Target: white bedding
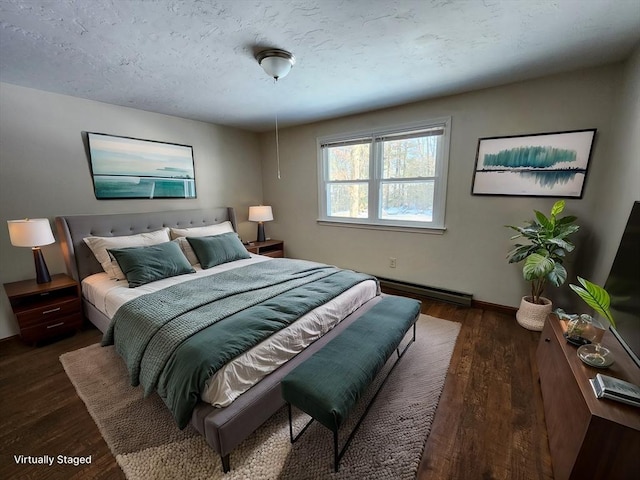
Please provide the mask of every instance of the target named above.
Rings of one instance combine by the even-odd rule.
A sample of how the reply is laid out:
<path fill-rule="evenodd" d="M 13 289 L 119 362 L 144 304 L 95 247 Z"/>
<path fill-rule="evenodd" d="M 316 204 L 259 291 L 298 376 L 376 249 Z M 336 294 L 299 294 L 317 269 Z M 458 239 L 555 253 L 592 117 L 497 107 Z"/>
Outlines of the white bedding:
<path fill-rule="evenodd" d="M 193 267 L 197 273 L 176 276 L 153 282 L 134 288 L 129 288 L 127 281 L 111 279 L 107 273 L 103 272 L 86 277 L 82 282 L 82 291 L 85 298 L 110 319 L 112 319 L 119 307 L 128 301 L 143 295 L 157 291 L 167 287 L 197 278 L 214 274 L 255 263 L 271 260 L 271 258 L 263 256 L 250 254 L 252 258 L 235 261 L 223 264 L 204 270 L 200 268 L 199 264 Z"/>
<path fill-rule="evenodd" d="M 374 280 L 360 283 L 327 303 L 313 310 L 288 327 L 278 332 L 245 353 L 237 357 L 219 370 L 213 377 L 208 380 L 202 396 L 202 400 L 218 407 L 227 406 L 236 398 L 323 335 L 343 319 L 377 294 L 377 287 Z M 119 307 L 128 301 L 145 294 L 202 276 L 206 276 L 254 263 L 271 260 L 267 257 L 252 254 L 249 259 L 227 263 L 205 270 L 195 267 L 197 273 L 178 276 L 154 282 L 135 288 L 129 288 L 126 281 L 110 279 L 107 273 L 98 273 L 86 278 L 81 282 L 84 297 L 111 319 Z"/>
<path fill-rule="evenodd" d="M 378 286 L 372 279 L 358 284 L 325 304 L 313 310 L 288 327 L 281 330 L 243 354 L 237 357 L 215 373 L 209 380 L 202 395 L 202 400 L 218 407 L 225 407 L 265 376 L 275 370 L 330 330 L 347 316 L 376 295 Z"/>

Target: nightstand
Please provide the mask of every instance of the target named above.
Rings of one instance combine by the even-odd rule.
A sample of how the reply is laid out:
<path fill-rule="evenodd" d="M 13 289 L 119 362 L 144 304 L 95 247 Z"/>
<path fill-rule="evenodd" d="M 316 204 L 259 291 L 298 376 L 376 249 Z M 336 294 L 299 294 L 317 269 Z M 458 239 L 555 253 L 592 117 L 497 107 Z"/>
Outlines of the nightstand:
<path fill-rule="evenodd" d="M 251 253 L 272 257 L 280 258 L 284 256 L 284 242 L 280 240 L 268 240 L 263 242 L 250 242 L 247 246 L 246 244 L 246 249 Z"/>
<path fill-rule="evenodd" d="M 20 329 L 20 336 L 25 342 L 34 343 L 74 330 L 79 330 L 83 324 L 83 320 L 80 287 L 77 282 L 65 274 L 52 275 L 52 282 L 39 284 L 34 279 L 3 284 Z"/>

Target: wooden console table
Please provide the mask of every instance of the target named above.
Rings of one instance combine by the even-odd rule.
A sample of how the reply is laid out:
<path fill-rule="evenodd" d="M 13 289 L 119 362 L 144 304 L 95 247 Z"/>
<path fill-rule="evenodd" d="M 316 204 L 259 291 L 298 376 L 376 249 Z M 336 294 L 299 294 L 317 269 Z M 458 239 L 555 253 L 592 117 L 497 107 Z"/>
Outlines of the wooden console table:
<path fill-rule="evenodd" d="M 596 398 L 588 380 L 599 373 L 622 379 L 640 386 L 640 370 L 611 333 L 607 331 L 601 344 L 611 350 L 616 361 L 609 369 L 596 369 L 585 364 L 577 357 L 577 347 L 568 344 L 562 335 L 567 325 L 552 314 L 545 324 L 537 350 L 537 357 L 553 471 L 556 480 L 573 479 L 635 479 L 640 469 L 640 408 L 609 400 Z"/>

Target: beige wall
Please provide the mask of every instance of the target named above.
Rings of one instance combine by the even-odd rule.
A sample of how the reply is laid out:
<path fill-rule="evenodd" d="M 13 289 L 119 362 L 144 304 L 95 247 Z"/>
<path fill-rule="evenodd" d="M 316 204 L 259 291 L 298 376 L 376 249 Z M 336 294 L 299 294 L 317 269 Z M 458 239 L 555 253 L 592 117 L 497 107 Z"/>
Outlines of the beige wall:
<path fill-rule="evenodd" d="M 588 259 L 594 282 L 604 284 L 614 259 L 617 249 L 634 201 L 640 201 L 640 44 L 625 65 L 612 121 L 613 126 L 611 148 L 611 153 L 607 159 L 607 166 L 596 183 L 596 200 L 589 246 L 594 254 Z"/>
<path fill-rule="evenodd" d="M 255 226 L 246 222 L 248 206 L 262 201 L 261 167 L 257 134 L 235 129 L 19 87 L 2 83 L 0 87 L 0 278 L 3 283 L 34 277 L 33 259 L 30 250 L 11 246 L 6 225 L 8 219 L 47 217 L 51 219 L 57 215 L 156 211 L 176 209 L 202 208 L 227 205 L 235 207 L 238 215 L 240 234 L 248 238 L 255 235 Z M 88 162 L 81 136 L 82 130 L 192 145 L 195 160 L 197 200 L 95 200 Z M 3 290 L 0 294 L 0 339 L 18 332 Z M 50 271 L 56 273 L 65 271 L 59 243 L 42 248 Z"/>
<path fill-rule="evenodd" d="M 602 283 L 606 278 L 633 200 L 639 199 L 640 163 L 638 156 L 640 149 L 640 47 L 626 64 L 586 70 L 287 129 L 280 130 L 281 180 L 277 179 L 273 133 L 256 134 L 223 127 L 4 84 L 0 84 L 0 223 L 20 217 L 52 217 L 62 214 L 136 212 L 229 205 L 237 209 L 242 237 L 255 237 L 255 226 L 246 222 L 248 205 L 260 202 L 273 205 L 275 220 L 267 224 L 267 235 L 286 240 L 287 255 L 329 263 L 415 283 L 470 293 L 480 301 L 516 306 L 527 289 L 518 266 L 506 264 L 505 255 L 510 247 L 509 232 L 502 225 L 530 219 L 534 208 L 548 212 L 554 198 L 483 197 L 470 194 L 478 137 L 591 128 L 599 129 L 583 198 L 567 200 L 567 212 L 578 216 L 582 230 L 569 266 L 571 275 L 578 273 Z M 442 235 L 381 231 L 318 225 L 316 137 L 389 124 L 398 124 L 451 115 L 452 128 L 446 216 L 447 231 Z M 80 132 L 91 131 L 193 145 L 196 165 L 198 198 L 193 200 L 96 200 Z M 0 229 L 0 279 L 5 282 L 34 277 L 31 252 L 10 245 L 6 226 Z M 0 292 L 0 338 L 18 333 L 5 294 Z M 51 273 L 65 271 L 58 244 L 43 248 Z M 572 298 L 566 287 L 547 291 L 558 305 Z M 397 258 L 397 269 L 388 268 L 388 257 Z"/>
<path fill-rule="evenodd" d="M 399 107 L 281 130 L 280 137 L 281 180 L 276 179 L 275 150 L 272 133 L 262 133 L 264 201 L 273 206 L 275 221 L 268 224 L 268 235 L 285 240 L 288 255 L 334 264 L 390 278 L 473 294 L 476 300 L 517 307 L 521 296 L 528 293 L 528 285 L 522 280 L 520 266 L 509 265 L 504 258 L 511 245 L 505 224 L 519 224 L 533 217 L 533 209 L 549 212 L 554 198 L 498 197 L 474 196 L 470 194 L 478 138 L 482 137 L 597 128 L 598 132 L 583 199 L 568 199 L 566 213 L 574 214 L 591 229 L 591 217 L 600 200 L 599 196 L 616 194 L 599 185 L 611 162 L 611 145 L 615 140 L 612 119 L 617 104 L 622 65 L 612 65 L 407 105 Z M 452 116 L 452 127 L 446 213 L 446 232 L 442 235 L 382 231 L 317 225 L 318 211 L 316 137 L 364 129 L 376 126 L 411 122 L 443 116 Z M 548 293 L 552 299 L 562 301 L 568 290 L 549 288 Z M 579 248 L 569 266 L 571 274 L 584 254 Z M 389 268 L 389 257 L 397 258 L 397 269 Z M 623 177 L 628 166 L 626 161 L 617 175 Z"/>

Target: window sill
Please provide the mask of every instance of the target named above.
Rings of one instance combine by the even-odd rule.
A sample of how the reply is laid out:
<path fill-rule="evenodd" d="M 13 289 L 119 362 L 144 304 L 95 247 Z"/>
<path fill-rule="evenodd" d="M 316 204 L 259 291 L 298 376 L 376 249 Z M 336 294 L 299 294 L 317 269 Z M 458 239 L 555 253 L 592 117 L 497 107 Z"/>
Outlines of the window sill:
<path fill-rule="evenodd" d="M 354 222 L 348 221 L 328 220 L 318 219 L 317 223 L 322 226 L 354 228 L 374 230 L 393 231 L 423 234 L 431 234 L 442 235 L 446 231 L 446 227 L 432 227 L 414 226 L 392 225 L 387 225 L 379 224 Z"/>

